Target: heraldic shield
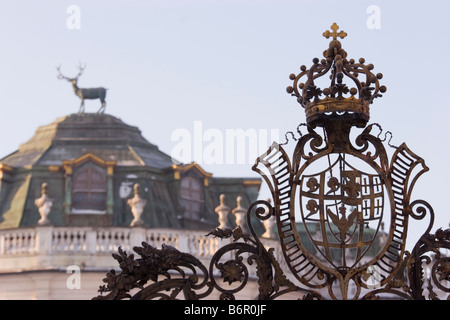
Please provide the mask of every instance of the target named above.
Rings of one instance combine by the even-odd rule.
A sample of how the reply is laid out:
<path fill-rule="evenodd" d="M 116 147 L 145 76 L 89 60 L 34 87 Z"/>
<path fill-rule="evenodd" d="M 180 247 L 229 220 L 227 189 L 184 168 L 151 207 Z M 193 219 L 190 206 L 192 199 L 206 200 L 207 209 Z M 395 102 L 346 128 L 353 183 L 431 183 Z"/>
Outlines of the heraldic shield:
<path fill-rule="evenodd" d="M 312 251 L 320 259 L 325 260 L 331 265 L 340 270 L 345 270 L 353 267 L 358 264 L 375 241 L 376 234 L 375 230 L 379 230 L 383 216 L 384 204 L 384 183 L 381 176 L 377 174 L 370 174 L 358 170 L 345 161 L 343 156 L 339 155 L 334 163 L 329 167 L 318 173 L 309 175 L 303 175 L 298 183 L 299 187 L 300 212 L 303 224 L 314 246 Z"/>
<path fill-rule="evenodd" d="M 258 158 L 252 169 L 260 174 L 268 185 L 272 194 L 280 241 L 285 259 L 291 271 L 299 281 L 313 289 L 327 288 L 332 298 L 350 299 L 348 290 L 351 285 L 357 288 L 356 298 L 362 291 L 385 285 L 392 280 L 401 266 L 405 248 L 408 222 L 409 218 L 422 219 L 427 214 L 433 216 L 432 208 L 423 200 L 410 201 L 412 189 L 419 176 L 428 170 L 423 159 L 414 154 L 405 144 L 392 148 L 394 151 L 390 162 L 382 139 L 370 133 L 376 124 L 371 124 L 351 143 L 349 135 L 341 135 L 342 140 L 337 143 L 330 134 L 323 137 L 310 127 L 305 135 L 298 140 L 291 161 L 282 145 L 274 143 L 267 152 Z M 308 238 L 300 237 L 298 228 L 304 228 Z"/>

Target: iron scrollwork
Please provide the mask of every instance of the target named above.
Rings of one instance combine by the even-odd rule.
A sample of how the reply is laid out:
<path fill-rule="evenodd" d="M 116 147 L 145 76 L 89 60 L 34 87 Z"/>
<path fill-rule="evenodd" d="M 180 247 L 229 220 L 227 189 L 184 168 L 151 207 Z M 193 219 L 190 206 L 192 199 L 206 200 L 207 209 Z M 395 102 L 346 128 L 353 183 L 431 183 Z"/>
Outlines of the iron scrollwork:
<path fill-rule="evenodd" d="M 113 256 L 119 263 L 120 273 L 111 270 L 103 281 L 107 284 L 101 286 L 98 292 L 102 294 L 93 299 L 105 300 L 130 299 L 134 300 L 161 299 L 167 300 L 180 299 L 194 300 L 207 298 L 214 292 L 218 293 L 218 298 L 225 300 L 234 300 L 239 292 L 245 288 L 249 279 L 249 265 L 256 265 L 256 273 L 259 290 L 257 298 L 263 300 L 274 299 L 288 292 L 301 292 L 304 299 L 315 299 L 321 297 L 313 292 L 294 285 L 284 274 L 273 254 L 273 248 L 267 250 L 255 234 L 250 217 L 253 212 L 257 218 L 263 220 L 268 218 L 273 214 L 273 209 L 269 203 L 261 200 L 254 203 L 248 208 L 247 222 L 250 230 L 250 234 L 243 231 L 241 227 L 233 229 L 216 229 L 207 234 L 224 240 L 232 238 L 232 242 L 221 247 L 212 257 L 208 269 L 196 257 L 179 251 L 173 247 L 164 245 L 160 250 L 144 242 L 141 247 L 133 247 L 133 251 L 141 257 L 136 259 L 134 254 L 128 254 L 121 249 Z"/>
<path fill-rule="evenodd" d="M 325 38 L 333 37 L 323 59 L 313 59 L 313 66 L 308 70 L 304 65 L 298 75 L 290 74 L 293 86 L 289 86 L 286 91 L 294 96 L 306 112 L 306 124 L 299 125 L 297 132 L 301 135 L 297 140 L 292 132 L 289 135 L 297 141 L 291 159 L 283 144 L 273 143 L 266 153 L 257 158 L 253 170 L 259 173 L 269 188 L 273 200 L 273 206 L 269 202 L 260 200 L 250 205 L 247 214 L 248 233 L 241 228 L 213 230 L 209 235 L 230 242 L 220 247 L 210 260 L 209 269 L 195 257 L 166 246 L 159 250 L 144 243 L 133 250 L 141 256 L 137 259 L 121 250 L 114 255 L 122 271 L 118 275 L 113 270 L 107 274 L 99 299 L 208 299 L 215 291 L 220 299 L 235 299 L 247 286 L 250 278 L 250 267 L 255 267 L 258 288 L 256 299 L 301 298 L 302 299 L 450 299 L 450 229 L 430 233 L 434 222 L 434 209 L 425 201 L 411 199 L 417 179 L 428 170 L 423 159 L 410 150 L 405 143 L 397 147 L 391 144 L 392 133 L 386 132 L 383 140 L 380 124 L 368 124 L 370 105 L 387 90 L 378 81 L 383 77 L 381 73 L 374 74 L 372 64 L 365 65 L 363 57 L 357 62 L 348 58 L 338 39 L 347 36 L 335 23 L 324 33 Z M 273 216 L 276 218 L 280 247 L 289 272 L 289 278 L 274 255 L 274 248 L 266 249 L 255 232 L 250 217 L 255 216 L 260 222 Z M 410 219 L 421 220 L 429 216 L 429 223 L 423 235 L 410 253 L 406 250 L 406 238 Z M 331 85 L 322 89 L 318 85 L 320 78 L 330 72 Z M 350 88 L 343 81 L 349 78 L 355 87 Z M 355 138 L 353 127 L 363 130 Z M 306 135 L 300 132 L 299 127 L 304 125 L 307 130 Z M 365 80 L 360 82 L 358 75 L 365 75 Z M 376 127 L 381 131 L 376 135 L 373 132 Z M 390 157 L 387 147 L 394 151 Z M 385 147 L 387 135 L 391 136 Z"/>
<path fill-rule="evenodd" d="M 448 231 L 439 231 L 436 236 L 430 234 L 434 219 L 433 208 L 424 200 L 410 200 L 416 180 L 428 169 L 423 159 L 415 154 L 404 144 L 394 148 L 394 153 L 390 162 L 382 140 L 371 133 L 373 126 L 369 124 L 355 140 L 356 148 L 348 138 L 345 152 L 328 140 L 326 135 L 319 138 L 318 132 L 310 132 L 299 139 L 295 149 L 292 163 L 283 147 L 275 143 L 263 156 L 259 157 L 253 169 L 262 175 L 271 190 L 281 247 L 291 272 L 303 285 L 316 291 L 322 298 L 341 299 L 362 299 L 383 297 L 413 299 L 422 298 L 420 276 L 423 272 L 421 262 L 431 263 L 430 257 L 423 256 L 423 251 L 436 251 L 435 262 L 429 270 L 433 275 L 427 283 L 445 292 L 449 291 L 448 282 L 448 257 L 444 257 L 437 247 L 448 248 Z M 421 220 L 428 216 L 430 221 L 420 242 L 411 254 L 406 250 L 406 239 L 409 219 Z M 296 221 L 299 216 L 308 236 L 308 242 L 300 238 Z M 386 233 L 381 229 L 386 210 L 389 214 L 387 223 L 391 225 Z M 355 164 L 363 164 L 370 173 L 357 169 Z M 326 147 L 318 148 L 319 142 L 325 142 Z M 326 168 L 320 170 L 321 159 Z M 439 241 L 430 241 L 438 236 Z M 436 271 L 441 271 L 440 276 L 436 276 Z M 429 296 L 436 299 L 436 293 Z M 370 223 L 374 228 L 367 228 Z M 381 234 L 384 239 L 381 244 Z"/>
<path fill-rule="evenodd" d="M 309 153 L 291 165 L 282 146 L 274 144 L 267 153 L 258 159 L 253 169 L 262 174 L 273 194 L 274 204 L 260 200 L 253 203 L 248 209 L 247 218 L 250 234 L 238 227 L 234 229 L 215 229 L 207 235 L 231 241 L 220 248 L 212 257 L 208 269 L 195 257 L 168 246 L 157 249 L 145 243 L 133 249 L 141 258 L 136 258 L 120 249 L 113 257 L 118 261 L 121 272 L 117 273 L 113 270 L 108 273 L 97 299 L 208 299 L 215 291 L 219 299 L 233 299 L 247 286 L 249 279 L 249 266 L 255 265 L 258 288 L 257 299 L 275 299 L 295 295 L 303 299 L 378 299 L 388 298 L 415 299 L 438 299 L 437 291 L 450 294 L 450 259 L 442 249 L 450 250 L 450 230 L 438 230 L 435 235 L 429 233 L 432 227 L 434 214 L 432 207 L 424 200 L 410 201 L 412 189 L 419 176 L 427 170 L 424 162 L 403 144 L 395 150 L 390 166 L 383 154 L 375 158 L 367 152 L 367 145 L 360 149 L 352 148 L 352 155 L 364 160 L 378 162 L 371 167 L 379 169 L 379 174 L 369 175 L 354 168 L 345 162 L 343 154 L 339 153 L 334 164 L 328 170 L 345 165 L 347 169 L 324 180 L 324 174 L 312 175 L 294 174 L 297 169 L 304 171 L 318 159 L 332 153 L 333 147 L 317 149 L 317 154 Z M 262 221 L 272 216 L 276 217 L 281 246 L 285 260 L 291 272 L 302 285 L 297 285 L 286 277 L 273 253 L 274 248 L 266 249 L 252 227 L 252 214 Z M 363 235 L 368 222 L 372 222 L 376 215 L 381 218 L 381 205 L 385 201 L 377 201 L 377 197 L 384 197 L 383 192 L 387 194 L 391 215 L 391 227 L 385 237 L 385 244 L 375 256 L 363 259 L 379 238 L 373 234 L 368 238 Z M 322 218 L 316 221 L 320 226 L 314 234 L 306 228 L 311 241 L 318 250 L 314 253 L 303 244 L 296 229 L 294 205 L 298 197 L 310 199 L 299 204 L 303 209 L 302 218 L 305 226 L 314 221 L 314 217 L 322 212 Z M 420 220 L 430 215 L 430 224 L 411 253 L 405 250 L 407 227 L 409 218 Z M 382 143 L 378 138 L 365 132 L 356 140 L 375 141 L 380 153 Z M 306 140 L 315 145 L 316 136 L 311 133 L 298 140 L 297 148 L 304 148 Z M 334 254 L 336 247 L 344 253 L 336 260 Z M 381 219 L 375 230 L 381 234 Z M 324 237 L 331 237 L 327 241 L 329 247 L 325 248 Z M 417 167 L 415 176 L 409 175 Z M 305 154 L 296 149 L 294 154 Z M 425 284 L 428 295 L 423 294 Z M 327 207 L 323 204 L 327 202 L 333 203 Z M 372 193 L 363 190 L 372 189 Z M 339 198 L 339 204 L 334 203 Z"/>

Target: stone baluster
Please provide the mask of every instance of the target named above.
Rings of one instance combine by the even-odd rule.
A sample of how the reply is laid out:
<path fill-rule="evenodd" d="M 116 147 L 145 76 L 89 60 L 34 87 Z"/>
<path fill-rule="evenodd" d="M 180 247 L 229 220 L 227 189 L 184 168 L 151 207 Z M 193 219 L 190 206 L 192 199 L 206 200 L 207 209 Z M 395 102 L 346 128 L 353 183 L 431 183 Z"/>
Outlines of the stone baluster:
<path fill-rule="evenodd" d="M 218 228 L 223 229 L 225 229 L 230 228 L 228 224 L 228 215 L 230 211 L 230 208 L 224 204 L 225 199 L 225 195 L 221 193 L 220 198 L 220 205 L 215 208 L 215 212 L 219 215 L 218 220 L 219 224 Z"/>

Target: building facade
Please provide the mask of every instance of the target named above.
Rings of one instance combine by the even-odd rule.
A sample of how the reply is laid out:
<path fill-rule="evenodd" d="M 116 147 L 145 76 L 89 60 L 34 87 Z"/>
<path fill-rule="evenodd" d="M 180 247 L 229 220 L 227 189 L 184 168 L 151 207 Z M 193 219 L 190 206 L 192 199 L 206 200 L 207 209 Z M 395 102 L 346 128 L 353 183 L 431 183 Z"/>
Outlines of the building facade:
<path fill-rule="evenodd" d="M 115 226 L 128 227 L 133 220 L 133 213 L 128 201 L 134 194 L 134 185 L 139 184 L 139 196 L 147 201 L 140 218 L 139 226 L 156 228 L 210 229 L 217 226 L 217 216 L 214 211 L 222 193 L 234 201 L 240 195 L 247 206 L 257 197 L 261 181 L 254 178 L 217 178 L 205 171 L 197 164 L 174 164 L 170 156 L 160 151 L 158 147 L 145 139 L 138 128 L 126 124 L 116 117 L 106 114 L 72 114 L 60 118 L 48 125 L 40 127 L 29 141 L 20 146 L 18 150 L 0 160 L 0 229 L 35 226 L 41 218 L 35 202 L 42 194 L 42 184 L 46 182 L 47 194 L 53 201 L 48 217 L 49 223 L 54 226 Z"/>
<path fill-rule="evenodd" d="M 238 196 L 242 206 L 247 206 L 257 198 L 261 182 L 259 178 L 218 178 L 207 172 L 196 163 L 184 164 L 174 164 L 170 156 L 160 151 L 158 147 L 145 139 L 138 128 L 127 124 L 113 115 L 84 113 L 67 115 L 37 129 L 35 135 L 27 142 L 19 146 L 18 150 L 0 160 L 0 298 L 39 299 L 59 299 L 90 298 L 96 295 L 96 290 L 107 270 L 117 267 L 111 255 L 120 246 L 128 250 L 144 241 L 158 245 L 166 243 L 204 257 L 213 254 L 218 243 L 205 238 L 205 234 L 218 226 L 218 215 L 215 211 L 222 193 L 229 208 L 234 208 Z M 71 276 L 70 271 L 82 273 L 84 279 L 81 288 L 70 289 L 65 281 Z M 231 213 L 226 218 L 229 226 L 236 226 L 235 217 Z"/>

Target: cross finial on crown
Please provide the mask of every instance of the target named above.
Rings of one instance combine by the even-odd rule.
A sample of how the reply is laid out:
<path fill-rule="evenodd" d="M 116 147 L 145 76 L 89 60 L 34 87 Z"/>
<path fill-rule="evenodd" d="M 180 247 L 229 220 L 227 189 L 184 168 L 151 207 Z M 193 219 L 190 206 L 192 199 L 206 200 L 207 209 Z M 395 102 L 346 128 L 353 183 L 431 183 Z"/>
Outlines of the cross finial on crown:
<path fill-rule="evenodd" d="M 330 29 L 334 30 L 331 32 L 328 30 L 324 32 L 323 31 L 323 36 L 328 39 L 331 35 L 335 41 L 339 36 L 342 39 L 346 37 L 347 35 L 347 33 L 341 30 L 338 34 L 337 30 L 339 29 L 339 26 L 335 23 L 334 22 Z"/>

